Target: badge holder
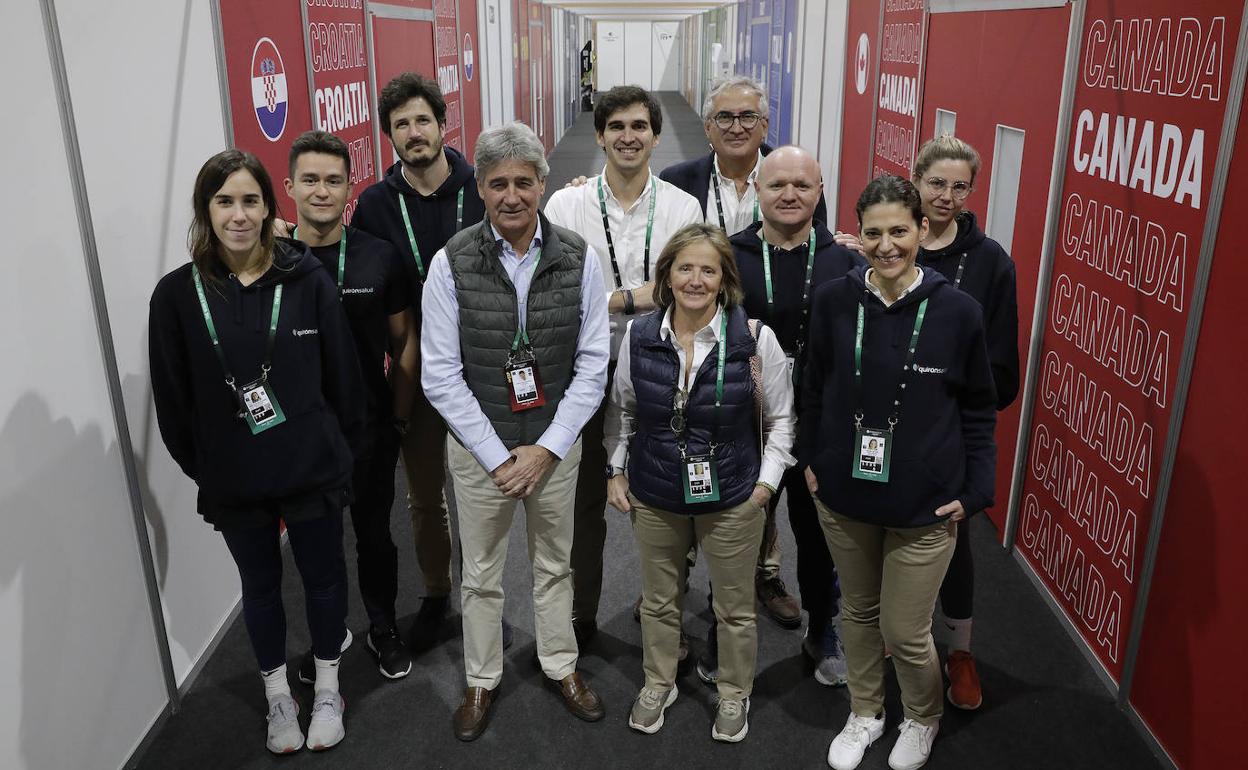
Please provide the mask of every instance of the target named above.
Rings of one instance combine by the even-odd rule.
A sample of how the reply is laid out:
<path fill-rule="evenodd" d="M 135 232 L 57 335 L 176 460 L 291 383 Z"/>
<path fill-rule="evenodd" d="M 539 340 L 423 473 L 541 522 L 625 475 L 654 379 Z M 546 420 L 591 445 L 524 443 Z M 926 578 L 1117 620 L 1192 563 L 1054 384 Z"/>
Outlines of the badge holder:
<path fill-rule="evenodd" d="M 897 422 L 890 417 L 888 431 L 862 427 L 860 417 L 855 419 L 855 435 L 852 478 L 881 483 L 888 483 L 889 476 L 893 438 L 892 428 Z"/>
<path fill-rule="evenodd" d="M 713 452 L 709 454 L 682 457 L 682 485 L 685 503 L 690 504 L 717 502 L 721 499 L 717 471 L 717 465 Z"/>
<path fill-rule="evenodd" d="M 284 413 L 267 379 L 268 371 L 266 367 L 259 379 L 242 386 L 238 391 L 242 407 L 240 415 L 247 424 L 252 434 L 255 435 L 285 422 Z"/>
<path fill-rule="evenodd" d="M 510 405 L 513 412 L 518 412 L 546 405 L 544 390 L 535 358 L 531 348 L 526 348 L 509 356 L 504 372 L 508 384 Z"/>

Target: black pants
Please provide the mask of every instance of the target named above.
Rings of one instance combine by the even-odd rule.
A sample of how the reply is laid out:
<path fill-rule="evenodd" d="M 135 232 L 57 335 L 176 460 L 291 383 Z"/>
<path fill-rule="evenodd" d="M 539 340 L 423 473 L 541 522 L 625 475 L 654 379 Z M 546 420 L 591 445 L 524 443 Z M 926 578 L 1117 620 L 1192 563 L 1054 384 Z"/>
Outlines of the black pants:
<path fill-rule="evenodd" d="M 972 619 L 973 615 L 973 598 L 974 568 L 973 557 L 969 535 L 969 518 L 959 523 L 955 550 L 945 577 L 942 583 L 940 594 L 942 611 L 946 618 L 958 620 Z"/>
<path fill-rule="evenodd" d="M 797 578 L 802 608 L 808 612 L 810 628 L 820 632 L 828 620 L 837 613 L 841 594 L 835 566 L 831 557 L 812 497 L 806 484 L 803 467 L 795 466 L 784 472 L 779 491 L 772 497 L 772 504 L 777 505 L 781 491 L 787 491 L 789 520 L 794 536 L 797 549 Z"/>
<path fill-rule="evenodd" d="M 305 595 L 306 613 L 314 654 L 324 660 L 338 659 L 344 638 L 347 607 L 345 563 L 342 542 L 342 512 L 287 524 L 287 528 L 294 558 L 302 579 Z M 222 534 L 238 568 L 242 584 L 244 620 L 260 669 L 266 672 L 286 663 L 286 622 L 281 590 L 282 566 L 279 520 L 275 517 L 261 526 L 243 529 L 223 529 Z"/>
<path fill-rule="evenodd" d="M 398 583 L 398 567 L 397 550 L 391 535 L 391 516 L 395 494 L 395 475 L 400 446 L 400 435 L 391 425 L 383 425 L 375 429 L 371 453 L 356 462 L 353 474 L 354 501 L 351 506 L 351 520 L 356 537 L 357 571 L 363 603 L 370 620 L 375 627 L 388 628 L 394 625 Z"/>

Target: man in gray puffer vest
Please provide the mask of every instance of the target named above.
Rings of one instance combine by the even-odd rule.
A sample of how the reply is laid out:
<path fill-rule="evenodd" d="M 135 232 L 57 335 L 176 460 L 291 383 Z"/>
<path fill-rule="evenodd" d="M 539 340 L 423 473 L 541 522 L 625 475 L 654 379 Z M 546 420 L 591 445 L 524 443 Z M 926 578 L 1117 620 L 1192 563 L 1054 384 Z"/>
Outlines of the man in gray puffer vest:
<path fill-rule="evenodd" d="M 579 652 L 573 631 L 570 556 L 573 534 L 573 507 L 581 450 L 580 433 L 603 397 L 609 354 L 609 330 L 599 258 L 579 235 L 551 224 L 538 210 L 548 170 L 541 143 L 529 127 L 516 123 L 482 132 L 475 149 L 478 188 L 489 219 L 452 237 L 431 262 L 423 293 L 422 382 L 427 398 L 449 425 L 448 466 L 453 477 L 462 552 L 462 606 L 466 693 L 452 720 L 455 736 L 470 741 L 484 732 L 503 669 L 501 622 L 504 595 L 502 585 L 508 538 L 517 500 L 524 502 L 532 568 L 538 658 L 547 677 L 557 683 L 567 708 L 578 718 L 594 722 L 604 715 L 602 703 L 576 670 Z"/>

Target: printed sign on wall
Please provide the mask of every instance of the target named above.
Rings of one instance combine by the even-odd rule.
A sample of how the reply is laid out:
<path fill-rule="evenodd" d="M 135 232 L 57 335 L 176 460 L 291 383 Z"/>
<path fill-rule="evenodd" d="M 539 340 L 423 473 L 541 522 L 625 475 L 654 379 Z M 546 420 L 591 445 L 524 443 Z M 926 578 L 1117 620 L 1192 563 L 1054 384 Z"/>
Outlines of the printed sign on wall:
<path fill-rule="evenodd" d="M 316 128 L 333 133 L 347 143 L 351 157 L 351 179 L 356 197 L 347 204 L 343 220 L 349 222 L 360 193 L 378 177 L 375 169 L 372 124 L 372 106 L 368 88 L 369 75 L 363 0 L 345 0 L 329 4 L 321 0 L 305 0 L 307 16 L 306 38 L 311 59 L 309 75 L 313 97 L 312 114 Z"/>
<path fill-rule="evenodd" d="M 463 138 L 463 109 L 460 91 L 461 87 L 457 17 L 457 0 L 434 0 L 434 28 L 436 77 L 446 104 L 446 123 L 445 144 L 463 152 L 465 148 Z"/>
<path fill-rule="evenodd" d="M 917 141 L 925 0 L 885 0 L 883 11 L 883 33 L 880 44 L 876 123 L 874 129 L 872 178 L 887 173 L 907 178 L 911 176 Z"/>
<path fill-rule="evenodd" d="M 1138 586 L 1175 387 L 1234 57 L 1242 3 L 1217 0 L 1184 3 L 1181 14 L 1165 0 L 1124 3 L 1088 0 L 1073 111 L 1036 398 L 1025 466 L 1017 545 L 1114 680 L 1119 679 Z"/>

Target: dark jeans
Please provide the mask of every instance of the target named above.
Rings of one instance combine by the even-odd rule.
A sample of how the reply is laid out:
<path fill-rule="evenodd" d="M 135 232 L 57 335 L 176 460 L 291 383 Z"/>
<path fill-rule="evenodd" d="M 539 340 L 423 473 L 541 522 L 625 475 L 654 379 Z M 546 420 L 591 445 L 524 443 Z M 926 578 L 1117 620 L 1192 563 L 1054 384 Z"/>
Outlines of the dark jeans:
<path fill-rule="evenodd" d="M 353 475 L 354 501 L 350 508 L 351 520 L 356 537 L 357 569 L 363 603 L 372 624 L 382 628 L 394 626 L 398 583 L 398 568 L 397 549 L 392 538 L 390 526 L 395 493 L 395 475 L 400 445 L 399 433 L 391 425 L 381 425 L 375 430 L 372 452 L 356 462 Z"/>
<path fill-rule="evenodd" d="M 304 586 L 307 619 L 315 655 L 324 660 L 338 659 L 344 638 L 347 609 L 346 573 L 342 541 L 343 528 L 342 513 L 338 512 L 287 525 L 293 555 Z M 278 519 L 274 518 L 260 527 L 222 530 L 222 534 L 238 568 L 242 584 L 244 621 L 261 671 L 271 671 L 286 662 L 286 622 L 281 590 L 282 564 Z"/>
<path fill-rule="evenodd" d="M 808 612 L 810 628 L 820 632 L 828 620 L 837 613 L 841 594 L 836 569 L 829 551 L 813 500 L 806 484 L 803 468 L 795 465 L 784 473 L 779 489 L 772 499 L 772 506 L 778 505 L 780 492 L 787 490 L 789 520 L 797 548 L 797 560 L 796 571 L 802 608 Z"/>
<path fill-rule="evenodd" d="M 607 503 L 607 483 L 605 472 L 608 457 L 603 443 L 606 403 L 606 399 L 585 425 L 581 433 L 582 444 L 574 506 L 574 531 L 570 562 L 573 576 L 573 618 L 585 622 L 596 622 L 602 590 L 603 572 L 603 559 L 607 529 L 605 510 Z M 616 364 L 613 360 L 608 367 L 607 392 L 608 400 L 614 377 Z"/>
<path fill-rule="evenodd" d="M 960 523 L 954 553 L 940 590 L 941 610 L 947 619 L 964 620 L 973 618 L 973 601 L 974 565 L 969 533 L 969 519 Z"/>

